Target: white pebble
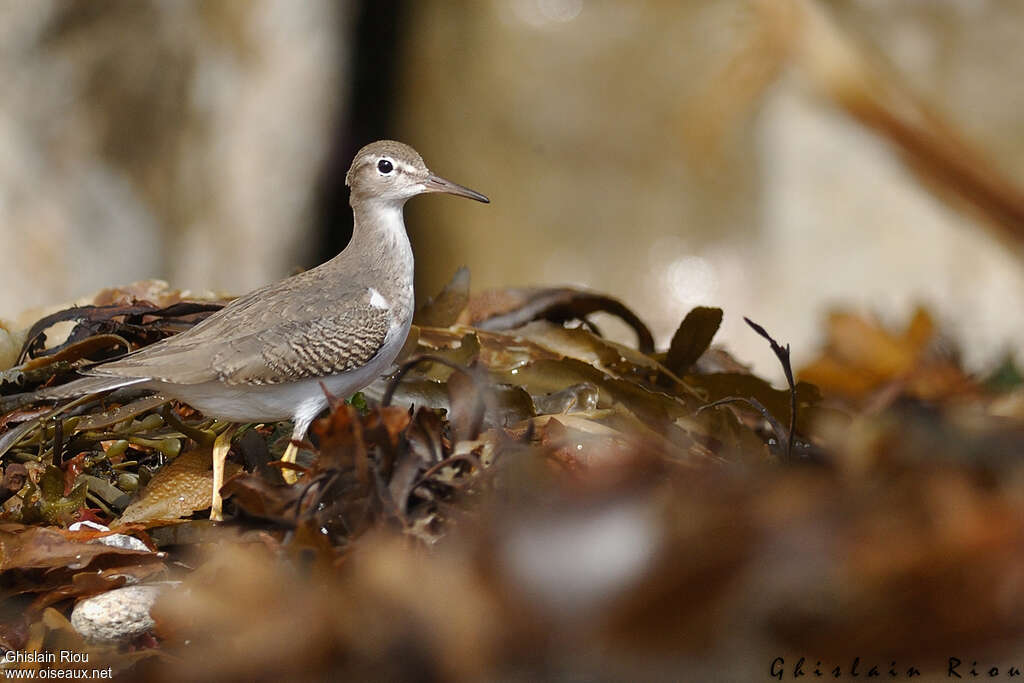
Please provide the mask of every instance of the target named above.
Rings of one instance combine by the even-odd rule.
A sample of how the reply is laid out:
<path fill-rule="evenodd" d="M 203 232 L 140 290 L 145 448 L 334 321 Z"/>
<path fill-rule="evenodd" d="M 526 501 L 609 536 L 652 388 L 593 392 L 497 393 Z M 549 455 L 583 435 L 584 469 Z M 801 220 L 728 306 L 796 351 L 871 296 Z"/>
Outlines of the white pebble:
<path fill-rule="evenodd" d="M 85 639 L 108 642 L 128 640 L 138 636 L 153 628 L 155 624 L 149 612 L 163 587 L 150 585 L 137 585 L 118 588 L 83 600 L 76 605 L 70 619 L 72 625 Z"/>

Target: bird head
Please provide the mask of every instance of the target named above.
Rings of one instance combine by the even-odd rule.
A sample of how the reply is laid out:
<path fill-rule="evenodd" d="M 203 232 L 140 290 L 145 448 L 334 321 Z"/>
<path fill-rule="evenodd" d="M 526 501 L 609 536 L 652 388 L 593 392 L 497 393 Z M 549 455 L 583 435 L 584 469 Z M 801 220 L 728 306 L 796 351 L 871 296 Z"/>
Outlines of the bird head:
<path fill-rule="evenodd" d="M 380 200 L 401 205 L 411 197 L 424 193 L 441 192 L 489 203 L 486 196 L 433 174 L 427 167 L 421 156 L 411 146 L 395 141 L 383 140 L 368 144 L 358 152 L 346 176 L 346 185 L 350 187 L 353 200 Z"/>

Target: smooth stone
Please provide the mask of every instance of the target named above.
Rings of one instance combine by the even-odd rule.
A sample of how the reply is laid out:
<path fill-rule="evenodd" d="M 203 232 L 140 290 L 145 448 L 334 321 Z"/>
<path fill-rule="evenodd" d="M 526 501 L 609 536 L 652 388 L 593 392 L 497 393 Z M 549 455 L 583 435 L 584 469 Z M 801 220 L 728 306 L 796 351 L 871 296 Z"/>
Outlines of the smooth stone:
<path fill-rule="evenodd" d="M 75 630 L 88 640 L 111 642 L 130 640 L 152 629 L 156 625 L 149 612 L 157 598 L 165 587 L 152 585 L 135 585 L 122 587 L 83 600 L 76 605 L 71 615 L 70 621 Z"/>

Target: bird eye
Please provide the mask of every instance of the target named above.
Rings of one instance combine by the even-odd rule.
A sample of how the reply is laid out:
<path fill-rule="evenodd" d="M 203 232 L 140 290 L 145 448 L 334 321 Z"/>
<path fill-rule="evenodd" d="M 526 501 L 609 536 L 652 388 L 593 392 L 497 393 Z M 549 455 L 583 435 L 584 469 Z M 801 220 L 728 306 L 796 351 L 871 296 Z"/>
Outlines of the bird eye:
<path fill-rule="evenodd" d="M 383 174 L 388 174 L 392 172 L 394 168 L 392 162 L 386 159 L 381 159 L 377 165 L 378 170 Z"/>

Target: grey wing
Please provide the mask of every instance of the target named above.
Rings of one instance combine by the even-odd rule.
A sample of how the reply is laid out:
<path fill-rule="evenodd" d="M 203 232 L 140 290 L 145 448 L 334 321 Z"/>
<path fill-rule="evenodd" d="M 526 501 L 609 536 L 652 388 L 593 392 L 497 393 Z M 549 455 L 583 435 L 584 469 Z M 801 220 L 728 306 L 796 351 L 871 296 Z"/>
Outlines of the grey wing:
<path fill-rule="evenodd" d="M 372 307 L 353 297 L 321 307 L 309 302 L 282 301 L 280 307 L 269 301 L 259 302 L 259 292 L 255 292 L 236 301 L 190 330 L 116 360 L 90 369 L 88 375 L 158 379 L 179 384 L 195 384 L 216 380 L 235 385 L 254 384 L 274 384 L 309 377 L 340 373 L 364 364 L 377 353 L 386 340 L 391 321 L 388 311 Z M 261 320 L 265 323 L 252 332 L 253 323 Z M 327 314 L 314 316 L 316 310 L 328 310 Z"/>
<path fill-rule="evenodd" d="M 358 368 L 372 359 L 385 343 L 391 326 L 391 318 L 387 311 L 371 307 L 351 307 L 313 320 L 284 322 L 252 335 L 226 340 L 214 354 L 211 365 L 219 380 L 230 385 L 266 385 L 337 374 Z"/>

